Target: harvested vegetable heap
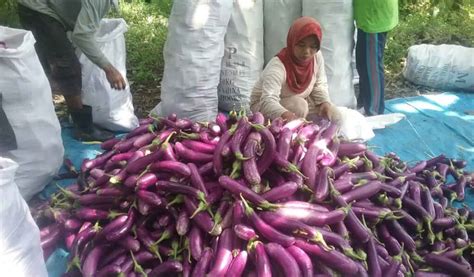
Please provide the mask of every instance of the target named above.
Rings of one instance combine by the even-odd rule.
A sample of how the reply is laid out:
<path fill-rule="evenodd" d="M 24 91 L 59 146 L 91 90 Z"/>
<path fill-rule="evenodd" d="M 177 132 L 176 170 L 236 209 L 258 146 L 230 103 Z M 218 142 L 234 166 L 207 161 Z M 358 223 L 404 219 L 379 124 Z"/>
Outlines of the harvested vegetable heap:
<path fill-rule="evenodd" d="M 473 174 L 464 171 L 465 162 L 440 156 L 410 166 L 392 152 L 381 158 L 369 150 L 364 144 L 340 141 L 337 137 L 337 126 L 324 120 L 316 124 L 299 119 L 287 123 L 279 118 L 266 125 L 260 113 L 248 117 L 232 113 L 229 117 L 219 114 L 215 122 L 195 123 L 172 115 L 166 118 L 142 120 L 140 126 L 121 139 L 115 138 L 100 145 L 106 151 L 94 159 L 83 162 L 77 184 L 62 190 L 53 196 L 50 202 L 32 211 L 41 229 L 42 246 L 46 256 L 59 246 L 64 246 L 71 252 L 67 276 L 167 276 L 175 275 L 186 276 L 333 276 L 340 274 L 347 276 L 433 276 L 428 272 L 436 272 L 457 276 L 472 276 L 474 213 L 468 207 L 453 208 L 453 200 L 463 201 L 465 188 L 474 186 Z"/>

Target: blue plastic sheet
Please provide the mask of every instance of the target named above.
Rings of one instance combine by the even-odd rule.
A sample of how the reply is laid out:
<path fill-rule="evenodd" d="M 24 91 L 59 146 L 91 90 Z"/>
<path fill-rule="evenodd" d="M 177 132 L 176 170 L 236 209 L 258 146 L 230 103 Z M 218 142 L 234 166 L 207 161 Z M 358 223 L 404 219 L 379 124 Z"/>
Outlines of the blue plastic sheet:
<path fill-rule="evenodd" d="M 406 119 L 380 130 L 375 130 L 376 136 L 367 143 L 377 154 L 382 155 L 389 152 L 395 152 L 403 160 L 413 164 L 419 161 L 442 154 L 450 158 L 464 159 L 468 161 L 467 170 L 474 171 L 474 115 L 467 115 L 467 111 L 474 111 L 474 94 L 462 93 L 445 93 L 437 95 L 431 95 L 391 100 L 386 102 L 386 113 L 406 113 Z M 65 154 L 75 165 L 79 169 L 83 159 L 92 158 L 102 152 L 99 145 L 79 142 L 72 138 L 70 129 L 66 128 L 61 132 L 65 149 Z M 47 268 L 50 277 L 58 277 L 65 272 L 69 253 L 62 248 L 58 248 L 49 258 L 47 262 Z M 67 186 L 74 183 L 73 179 L 56 181 L 47 186 L 40 195 L 43 198 L 48 198 L 58 189 L 56 185 Z M 465 203 L 474 209 L 474 190 L 468 189 L 466 195 Z"/>
<path fill-rule="evenodd" d="M 380 130 L 375 130 L 375 136 L 367 145 L 374 147 L 374 151 L 380 155 L 393 151 L 405 161 L 412 163 L 442 154 L 449 158 L 464 159 L 468 162 L 467 170 L 474 171 L 474 116 L 466 113 L 474 111 L 474 93 L 444 93 L 443 94 L 394 99 L 386 102 L 386 113 L 402 113 L 406 115 L 406 119 Z"/>

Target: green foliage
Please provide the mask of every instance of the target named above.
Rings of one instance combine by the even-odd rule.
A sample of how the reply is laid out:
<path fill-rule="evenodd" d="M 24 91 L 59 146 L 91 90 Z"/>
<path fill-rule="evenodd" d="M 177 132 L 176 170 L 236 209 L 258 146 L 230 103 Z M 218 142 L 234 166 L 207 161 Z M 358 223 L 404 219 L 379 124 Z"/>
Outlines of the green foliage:
<path fill-rule="evenodd" d="M 15 27 L 20 27 L 20 25 L 17 13 L 17 1 L 15 0 L 4 0 L 0 1 L 0 25 L 4 26 Z"/>
<path fill-rule="evenodd" d="M 158 82 L 161 77 L 164 64 L 162 52 L 167 33 L 167 28 L 168 18 L 172 4 L 172 0 L 156 0 L 149 3 L 143 1 L 121 2 L 120 7 L 121 16 L 124 18 L 129 26 L 129 31 L 125 34 L 127 47 L 127 66 L 129 74 L 129 79 L 136 84 L 145 84 Z"/>
<path fill-rule="evenodd" d="M 392 79 L 399 75 L 403 67 L 403 63 L 409 47 L 416 44 L 453 44 L 462 45 L 468 47 L 474 47 L 474 8 L 468 4 L 464 4 L 465 0 L 402 0 L 400 3 L 400 21 L 398 26 L 390 32 L 385 53 L 385 62 L 388 79 Z"/>

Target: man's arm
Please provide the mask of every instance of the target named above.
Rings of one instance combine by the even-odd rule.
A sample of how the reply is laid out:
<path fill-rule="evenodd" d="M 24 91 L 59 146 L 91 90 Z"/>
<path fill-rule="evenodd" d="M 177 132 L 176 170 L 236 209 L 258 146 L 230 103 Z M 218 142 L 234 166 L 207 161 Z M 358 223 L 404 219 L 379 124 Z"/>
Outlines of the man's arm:
<path fill-rule="evenodd" d="M 100 49 L 98 44 L 95 39 L 96 33 L 100 25 L 100 21 L 106 14 L 110 8 L 110 4 L 109 0 L 82 0 L 81 5 L 81 10 L 77 18 L 75 26 L 72 35 L 72 41 L 91 61 L 102 69 L 103 69 L 112 88 L 119 89 L 124 89 L 126 85 L 124 78 L 120 73 L 110 62 Z"/>

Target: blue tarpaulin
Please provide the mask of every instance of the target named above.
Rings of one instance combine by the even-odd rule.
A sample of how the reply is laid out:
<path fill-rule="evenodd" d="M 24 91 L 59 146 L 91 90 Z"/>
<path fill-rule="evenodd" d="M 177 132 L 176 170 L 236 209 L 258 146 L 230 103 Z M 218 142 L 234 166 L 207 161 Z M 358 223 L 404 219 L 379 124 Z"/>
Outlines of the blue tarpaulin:
<path fill-rule="evenodd" d="M 367 143 L 379 156 L 389 152 L 395 152 L 403 160 L 412 164 L 442 154 L 450 158 L 463 159 L 468 161 L 467 171 L 474 171 L 474 114 L 474 94 L 464 93 L 444 93 L 435 95 L 428 95 L 390 100 L 386 102 L 386 113 L 402 113 L 406 115 L 406 119 L 380 130 L 375 130 L 376 136 Z M 72 160 L 76 168 L 80 168 L 83 159 L 95 157 L 101 151 L 99 145 L 81 143 L 72 139 L 70 129 L 64 128 L 62 134 L 65 151 L 65 155 Z M 68 252 L 61 248 L 55 251 L 48 259 L 47 266 L 50 277 L 58 277 L 65 271 L 68 257 Z M 76 182 L 70 179 L 58 181 L 47 186 L 40 196 L 47 199 L 51 194 L 57 190 L 56 185 L 66 186 Z M 465 203 L 474 209 L 474 193 L 471 189 L 467 190 Z"/>

